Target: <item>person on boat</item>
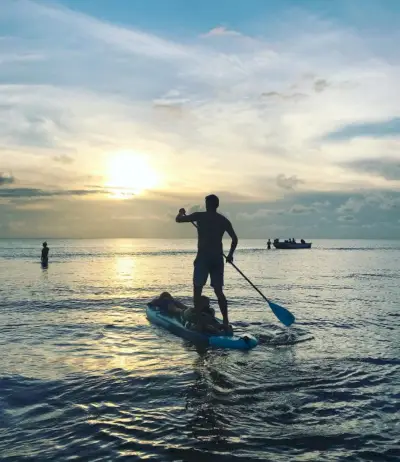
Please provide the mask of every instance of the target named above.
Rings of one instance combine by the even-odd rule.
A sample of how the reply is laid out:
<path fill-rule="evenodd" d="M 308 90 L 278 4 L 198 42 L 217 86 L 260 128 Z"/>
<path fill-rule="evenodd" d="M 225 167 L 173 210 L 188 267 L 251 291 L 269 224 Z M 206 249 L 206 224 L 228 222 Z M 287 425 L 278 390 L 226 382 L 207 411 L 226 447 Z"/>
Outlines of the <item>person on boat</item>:
<path fill-rule="evenodd" d="M 222 241 L 223 235 L 227 232 L 231 238 L 231 247 L 226 259 L 227 263 L 232 263 L 234 252 L 238 243 L 238 239 L 231 223 L 227 218 L 217 212 L 219 205 L 219 198 L 214 194 L 206 196 L 205 200 L 206 212 L 197 212 L 187 215 L 185 209 L 181 208 L 176 218 L 176 223 L 196 222 L 198 231 L 198 250 L 197 255 L 194 261 L 193 284 L 193 298 L 194 304 L 198 318 L 201 310 L 201 304 L 200 299 L 203 288 L 210 274 L 211 284 L 215 292 L 223 319 L 223 324 L 226 330 L 230 330 L 228 315 L 228 306 L 226 298 L 223 291 L 224 279 L 224 270 L 223 247 Z"/>
<path fill-rule="evenodd" d="M 271 240 L 269 239 L 268 238 L 267 245 L 268 250 L 272 249 L 271 248 Z"/>
<path fill-rule="evenodd" d="M 41 254 L 41 262 L 43 266 L 47 266 L 48 265 L 48 261 L 49 247 L 47 246 L 47 242 L 44 242 Z"/>
<path fill-rule="evenodd" d="M 295 238 L 292 238 L 292 243 L 295 244 L 296 244 L 296 242 Z"/>
<path fill-rule="evenodd" d="M 173 297 L 169 292 L 162 292 L 159 297 L 152 300 L 149 304 L 159 308 L 161 313 L 178 318 L 180 321 L 184 312 L 188 307 L 178 300 Z"/>
<path fill-rule="evenodd" d="M 302 243 L 300 244 L 305 244 L 305 240 L 303 239 L 302 238 L 300 242 Z"/>

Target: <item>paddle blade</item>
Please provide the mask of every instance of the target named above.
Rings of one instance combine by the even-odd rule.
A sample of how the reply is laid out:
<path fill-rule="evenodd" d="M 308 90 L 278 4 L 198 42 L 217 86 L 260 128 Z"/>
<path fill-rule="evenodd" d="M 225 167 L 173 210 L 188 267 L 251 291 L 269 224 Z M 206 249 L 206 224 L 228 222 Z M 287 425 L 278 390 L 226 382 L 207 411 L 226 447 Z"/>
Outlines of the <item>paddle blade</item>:
<path fill-rule="evenodd" d="M 270 307 L 275 315 L 284 325 L 288 327 L 289 326 L 295 322 L 295 316 L 285 308 L 280 306 L 275 303 L 268 301 L 268 303 Z"/>

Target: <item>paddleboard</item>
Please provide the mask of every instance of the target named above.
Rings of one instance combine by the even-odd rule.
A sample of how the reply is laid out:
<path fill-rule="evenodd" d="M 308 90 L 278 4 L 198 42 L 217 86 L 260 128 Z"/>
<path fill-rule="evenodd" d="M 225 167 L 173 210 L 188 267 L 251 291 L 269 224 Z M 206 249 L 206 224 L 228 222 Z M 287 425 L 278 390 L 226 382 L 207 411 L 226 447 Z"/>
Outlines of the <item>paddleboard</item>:
<path fill-rule="evenodd" d="M 253 336 L 249 334 L 245 334 L 240 336 L 234 336 L 221 335 L 219 336 L 198 332 L 185 327 L 178 319 L 162 314 L 157 307 L 155 307 L 149 304 L 146 309 L 146 315 L 149 321 L 168 330 L 175 335 L 190 341 L 195 344 L 203 345 L 218 348 L 236 349 L 247 350 L 254 348 L 258 345 L 258 340 Z"/>

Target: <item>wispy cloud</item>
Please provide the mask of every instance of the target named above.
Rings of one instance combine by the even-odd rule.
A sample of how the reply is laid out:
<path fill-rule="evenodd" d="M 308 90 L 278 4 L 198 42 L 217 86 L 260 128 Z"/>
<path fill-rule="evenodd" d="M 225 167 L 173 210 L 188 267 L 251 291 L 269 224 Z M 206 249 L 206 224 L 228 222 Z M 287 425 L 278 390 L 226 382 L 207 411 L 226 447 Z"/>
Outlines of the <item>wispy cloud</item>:
<path fill-rule="evenodd" d="M 343 204 L 337 209 L 337 213 L 343 214 L 350 213 L 358 213 L 366 204 L 365 199 L 363 199 L 351 197 Z"/>
<path fill-rule="evenodd" d="M 356 220 L 354 216 L 348 215 L 343 215 L 345 216 L 340 216 L 338 217 L 338 221 L 343 222 L 355 222 Z"/>
<path fill-rule="evenodd" d="M 70 164 L 74 162 L 74 160 L 72 157 L 65 154 L 61 154 L 59 155 L 53 156 L 53 160 L 62 164 Z"/>
<path fill-rule="evenodd" d="M 290 208 L 289 213 L 294 214 L 309 214 L 315 212 L 317 212 L 317 209 L 315 207 L 302 205 L 303 204 L 295 204 Z"/>
<path fill-rule="evenodd" d="M 210 37 L 233 36 L 239 36 L 243 35 L 236 31 L 232 30 L 231 30 L 223 26 L 213 28 L 206 33 L 201 35 L 201 37 L 205 38 Z"/>
<path fill-rule="evenodd" d="M 300 179 L 295 175 L 290 176 L 290 177 L 286 176 L 283 174 L 279 174 L 277 177 L 276 181 L 278 186 L 284 189 L 291 190 L 292 190 L 298 185 L 304 183 L 304 181 Z"/>
<path fill-rule="evenodd" d="M 344 166 L 352 169 L 356 171 L 364 172 L 369 173 L 373 175 L 381 176 L 387 180 L 392 181 L 400 181 L 400 155 L 398 158 L 394 158 L 382 157 L 378 159 L 365 159 L 355 160 L 350 162 L 344 163 Z"/>
<path fill-rule="evenodd" d="M 353 123 L 340 128 L 326 135 L 326 140 L 339 141 L 360 137 L 365 137 L 378 138 L 391 137 L 400 135 L 400 116 L 387 120 L 375 122 Z"/>
<path fill-rule="evenodd" d="M 0 189 L 0 197 L 7 198 L 31 198 L 54 197 L 83 196 L 86 196 L 102 194 L 109 194 L 109 192 L 105 190 L 97 189 L 89 190 L 91 189 L 73 190 L 44 190 L 33 188 L 7 188 L 3 189 Z"/>
<path fill-rule="evenodd" d="M 314 83 L 313 87 L 314 89 L 317 93 L 320 93 L 327 89 L 330 85 L 326 79 L 317 79 Z"/>

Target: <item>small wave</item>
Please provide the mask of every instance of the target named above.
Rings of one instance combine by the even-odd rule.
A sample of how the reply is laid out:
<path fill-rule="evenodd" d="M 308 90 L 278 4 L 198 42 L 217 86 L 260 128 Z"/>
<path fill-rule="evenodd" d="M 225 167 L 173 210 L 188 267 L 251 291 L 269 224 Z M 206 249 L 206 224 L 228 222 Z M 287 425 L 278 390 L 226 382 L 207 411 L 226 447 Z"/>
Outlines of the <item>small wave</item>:
<path fill-rule="evenodd" d="M 390 365 L 388 366 L 399 365 L 400 367 L 400 359 L 394 358 L 373 358 L 361 357 L 359 358 L 347 358 L 346 360 L 348 361 L 364 363 L 379 365 Z"/>

